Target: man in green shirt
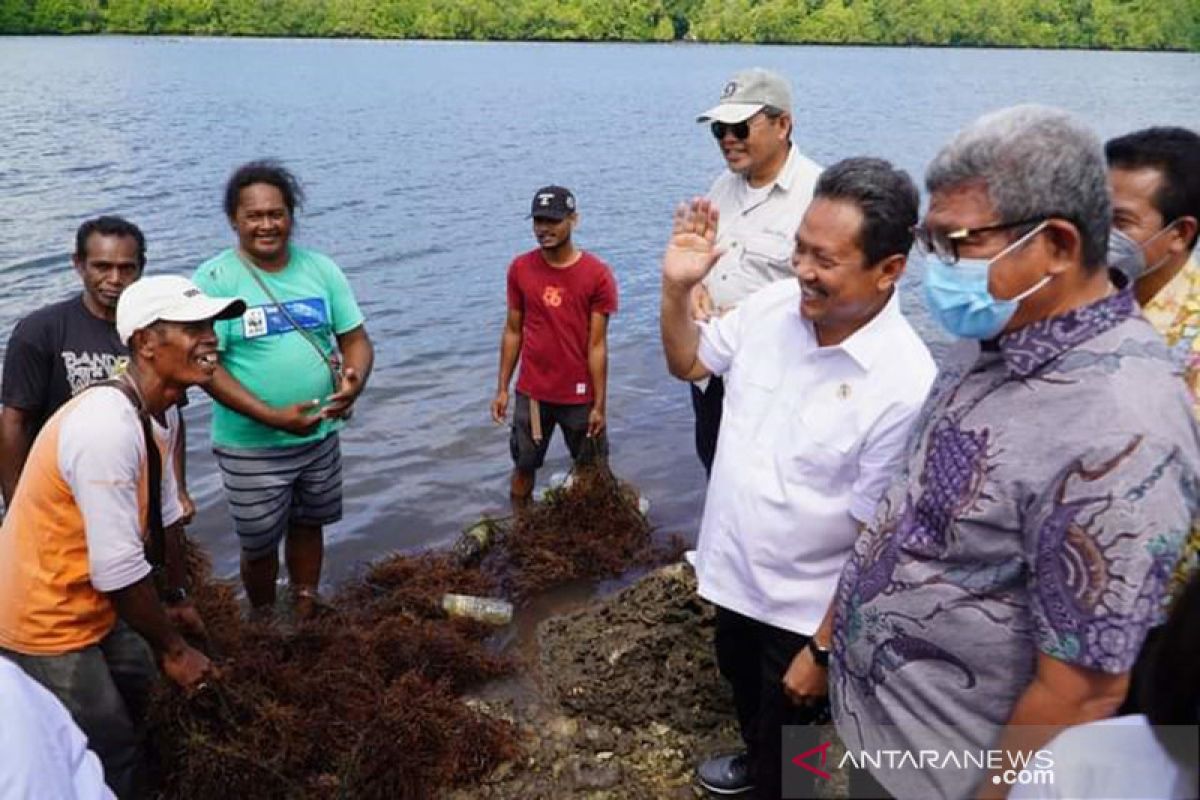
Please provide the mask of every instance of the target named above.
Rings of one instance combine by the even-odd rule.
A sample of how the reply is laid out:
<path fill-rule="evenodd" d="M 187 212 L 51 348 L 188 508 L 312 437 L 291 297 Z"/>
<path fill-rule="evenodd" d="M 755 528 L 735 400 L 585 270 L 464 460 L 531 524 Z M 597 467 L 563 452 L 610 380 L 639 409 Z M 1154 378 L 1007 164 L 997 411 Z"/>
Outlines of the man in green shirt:
<path fill-rule="evenodd" d="M 226 185 L 224 208 L 238 239 L 237 246 L 219 254 L 199 267 L 193 279 L 205 292 L 244 298 L 248 307 L 244 318 L 216 324 L 222 364 L 206 389 L 215 400 L 212 439 L 242 549 L 241 574 L 255 616 L 269 616 L 274 609 L 279 542 L 283 540 L 296 617 L 308 617 L 315 605 L 323 555 L 323 526 L 340 520 L 342 502 L 340 448 L 337 434 L 365 385 L 373 364 L 373 349 L 358 305 L 343 271 L 325 255 L 290 244 L 294 213 L 304 196 L 294 176 L 277 162 L 257 161 L 238 167 Z"/>

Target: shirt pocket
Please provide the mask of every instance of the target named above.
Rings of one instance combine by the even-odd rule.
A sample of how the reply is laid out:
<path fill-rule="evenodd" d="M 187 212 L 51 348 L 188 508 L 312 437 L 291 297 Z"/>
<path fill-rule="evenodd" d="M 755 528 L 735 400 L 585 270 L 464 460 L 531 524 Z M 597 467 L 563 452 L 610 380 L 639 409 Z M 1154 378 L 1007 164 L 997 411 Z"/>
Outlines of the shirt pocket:
<path fill-rule="evenodd" d="M 789 482 L 799 483 L 828 494 L 842 494 L 850 491 L 857 473 L 854 458 L 860 439 L 859 420 L 854 408 L 841 400 L 818 398 L 807 403 L 794 417 L 789 432 L 794 445 L 787 455 L 784 472 Z"/>
<path fill-rule="evenodd" d="M 749 363 L 736 363 L 726 378 L 725 411 L 722 416 L 722 426 L 731 428 L 729 433 L 754 439 L 767 428 L 773 405 L 777 401 L 783 378 L 783 371 L 780 365 L 769 360 L 748 359 Z"/>
<path fill-rule="evenodd" d="M 742 264 L 744 271 L 770 281 L 791 275 L 791 257 L 793 250 L 793 241 L 791 237 L 778 232 L 759 232 L 742 236 L 743 251 L 742 256 Z"/>

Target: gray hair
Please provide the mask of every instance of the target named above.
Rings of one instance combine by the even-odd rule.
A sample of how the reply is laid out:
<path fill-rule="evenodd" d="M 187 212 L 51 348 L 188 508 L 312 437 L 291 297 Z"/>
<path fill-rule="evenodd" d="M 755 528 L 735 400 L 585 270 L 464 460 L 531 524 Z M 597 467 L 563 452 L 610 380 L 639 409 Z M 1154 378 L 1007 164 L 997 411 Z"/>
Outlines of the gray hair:
<path fill-rule="evenodd" d="M 1037 105 L 1020 105 L 987 114 L 959 133 L 936 157 L 926 172 L 926 188 L 932 193 L 981 180 L 1002 222 L 1058 216 L 1073 223 L 1081 235 L 1084 266 L 1095 270 L 1106 262 L 1111 213 L 1104 151 L 1098 137 L 1066 111 Z"/>
<path fill-rule="evenodd" d="M 760 113 L 770 120 L 774 121 L 791 112 L 772 105 L 767 104 L 763 106 Z M 794 120 L 790 120 L 789 124 L 788 139 L 789 147 L 791 142 L 791 136 L 794 129 Z"/>

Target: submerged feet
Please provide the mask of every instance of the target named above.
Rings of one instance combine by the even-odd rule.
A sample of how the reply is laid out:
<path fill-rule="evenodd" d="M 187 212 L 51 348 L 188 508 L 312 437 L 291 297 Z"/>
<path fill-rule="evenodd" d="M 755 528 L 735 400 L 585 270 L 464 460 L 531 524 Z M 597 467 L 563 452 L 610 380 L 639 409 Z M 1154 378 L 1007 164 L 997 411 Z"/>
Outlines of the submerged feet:
<path fill-rule="evenodd" d="M 303 587 L 292 587 L 288 599 L 287 608 L 291 613 L 282 613 L 275 603 L 251 606 L 248 615 L 249 623 L 290 627 L 320 618 L 332 612 L 333 608 L 324 601 L 315 587 Z"/>

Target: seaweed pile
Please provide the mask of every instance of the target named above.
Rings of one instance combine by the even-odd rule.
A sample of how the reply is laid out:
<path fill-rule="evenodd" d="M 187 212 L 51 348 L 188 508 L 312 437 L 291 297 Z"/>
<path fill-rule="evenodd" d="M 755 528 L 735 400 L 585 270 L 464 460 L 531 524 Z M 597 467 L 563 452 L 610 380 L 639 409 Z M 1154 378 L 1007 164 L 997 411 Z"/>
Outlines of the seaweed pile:
<path fill-rule="evenodd" d="M 492 582 L 477 570 L 462 569 L 445 556 L 429 554 L 392 557 L 373 565 L 364 578 L 335 596 L 319 617 L 290 630 L 279 626 L 243 622 L 233 586 L 209 580 L 194 581 L 196 602 L 208 629 L 208 651 L 218 657 L 222 675 L 208 690 L 189 698 L 164 681 L 151 706 L 150 740 L 158 751 L 166 797 L 363 798 L 429 798 L 430 788 L 470 783 L 518 753 L 515 730 L 507 723 L 481 714 L 464 704 L 459 694 L 466 688 L 507 673 L 510 663 L 487 648 L 488 628 L 468 620 L 446 619 L 437 606 L 442 591 L 488 593 Z"/>
<path fill-rule="evenodd" d="M 551 587 L 574 580 L 607 578 L 622 574 L 628 569 L 676 560 L 683 550 L 682 542 L 674 538 L 665 544 L 654 544 L 651 526 L 638 508 L 637 489 L 618 480 L 605 464 L 575 468 L 568 486 L 547 492 L 543 500 L 517 516 L 499 538 L 499 546 L 483 565 L 497 577 L 504 591 L 518 603 Z"/>
<path fill-rule="evenodd" d="M 668 560 L 679 553 L 678 543 L 656 548 L 647 522 L 636 508 L 637 495 L 602 467 L 577 471 L 570 487 L 555 491 L 507 525 L 500 525 L 492 550 L 479 566 L 465 566 L 451 554 L 392 555 L 372 565 L 363 576 L 335 593 L 315 619 L 290 627 L 244 621 L 233 584 L 213 580 L 206 562 L 193 548 L 192 593 L 207 627 L 208 641 L 201 643 L 220 666 L 221 676 L 203 693 L 188 698 L 164 680 L 151 705 L 149 739 L 159 753 L 164 797 L 421 798 L 437 795 L 437 789 L 469 785 L 520 753 L 517 731 L 510 723 L 488 716 L 463 701 L 463 692 L 512 671 L 512 662 L 489 647 L 490 628 L 472 620 L 447 617 L 439 604 L 444 593 L 509 597 L 518 604 L 545 589 L 567 581 L 618 576 L 630 567 Z"/>

